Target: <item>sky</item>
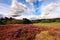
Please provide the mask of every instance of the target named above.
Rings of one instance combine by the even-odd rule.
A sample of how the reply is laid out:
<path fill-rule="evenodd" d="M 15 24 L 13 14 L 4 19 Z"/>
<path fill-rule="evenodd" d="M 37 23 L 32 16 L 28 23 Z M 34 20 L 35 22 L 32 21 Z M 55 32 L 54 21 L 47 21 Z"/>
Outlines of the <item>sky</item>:
<path fill-rule="evenodd" d="M 26 18 L 34 20 L 37 19 L 44 19 L 48 18 L 46 19 L 51 18 L 60 18 L 60 0 L 0 0 L 0 17 L 12 17 L 18 19 Z"/>

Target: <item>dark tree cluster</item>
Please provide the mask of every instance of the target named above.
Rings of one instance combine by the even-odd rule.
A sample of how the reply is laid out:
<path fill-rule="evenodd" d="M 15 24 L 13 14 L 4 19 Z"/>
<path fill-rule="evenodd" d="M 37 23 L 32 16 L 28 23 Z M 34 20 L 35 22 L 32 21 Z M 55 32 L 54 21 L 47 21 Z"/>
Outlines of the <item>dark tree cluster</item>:
<path fill-rule="evenodd" d="M 0 24 L 6 24 L 10 21 L 14 19 L 11 17 L 10 18 L 6 17 L 3 18 L 2 16 L 0 19 Z"/>
<path fill-rule="evenodd" d="M 32 24 L 32 23 L 29 19 L 23 18 L 23 24 Z"/>
<path fill-rule="evenodd" d="M 44 19 L 32 20 L 33 23 L 49 23 L 56 22 L 60 22 L 60 18 L 56 18 L 52 19 Z"/>
<path fill-rule="evenodd" d="M 2 16 L 0 19 L 0 24 L 32 24 L 32 23 L 29 19 L 25 18 L 22 19 L 24 20 L 18 20 L 11 17 L 10 18 L 6 17 L 3 18 Z"/>

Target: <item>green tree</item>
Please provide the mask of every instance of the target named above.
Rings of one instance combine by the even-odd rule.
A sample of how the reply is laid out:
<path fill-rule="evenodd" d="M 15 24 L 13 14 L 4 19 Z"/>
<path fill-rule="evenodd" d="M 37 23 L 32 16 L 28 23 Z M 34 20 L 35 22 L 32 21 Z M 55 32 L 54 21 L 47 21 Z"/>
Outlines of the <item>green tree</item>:
<path fill-rule="evenodd" d="M 23 24 L 32 24 L 32 23 L 29 19 L 25 18 L 23 18 Z"/>

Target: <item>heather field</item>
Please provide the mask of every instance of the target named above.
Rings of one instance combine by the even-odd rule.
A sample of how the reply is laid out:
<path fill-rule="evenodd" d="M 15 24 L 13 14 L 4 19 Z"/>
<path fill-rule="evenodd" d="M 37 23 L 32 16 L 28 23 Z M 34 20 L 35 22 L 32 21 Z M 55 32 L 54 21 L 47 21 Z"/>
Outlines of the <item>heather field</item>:
<path fill-rule="evenodd" d="M 0 40 L 60 40 L 60 0 L 0 0 Z"/>
<path fill-rule="evenodd" d="M 38 25 L 35 25 L 35 24 L 6 24 L 6 25 L 0 25 L 0 40 L 60 40 L 60 27 L 57 27 L 57 26 L 56 27 L 49 27 L 49 26 L 41 26 L 39 24 Z M 38 25 L 39 25 L 39 26 Z"/>

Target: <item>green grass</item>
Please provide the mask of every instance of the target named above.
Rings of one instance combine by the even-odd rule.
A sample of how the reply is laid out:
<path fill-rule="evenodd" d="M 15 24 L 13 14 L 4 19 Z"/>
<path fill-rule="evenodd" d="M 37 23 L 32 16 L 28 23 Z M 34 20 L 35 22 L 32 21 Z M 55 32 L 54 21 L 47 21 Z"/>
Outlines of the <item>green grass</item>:
<path fill-rule="evenodd" d="M 49 26 L 56 27 L 54 26 L 60 27 L 60 23 L 56 22 L 54 23 L 34 23 L 34 25 L 41 26 Z"/>

